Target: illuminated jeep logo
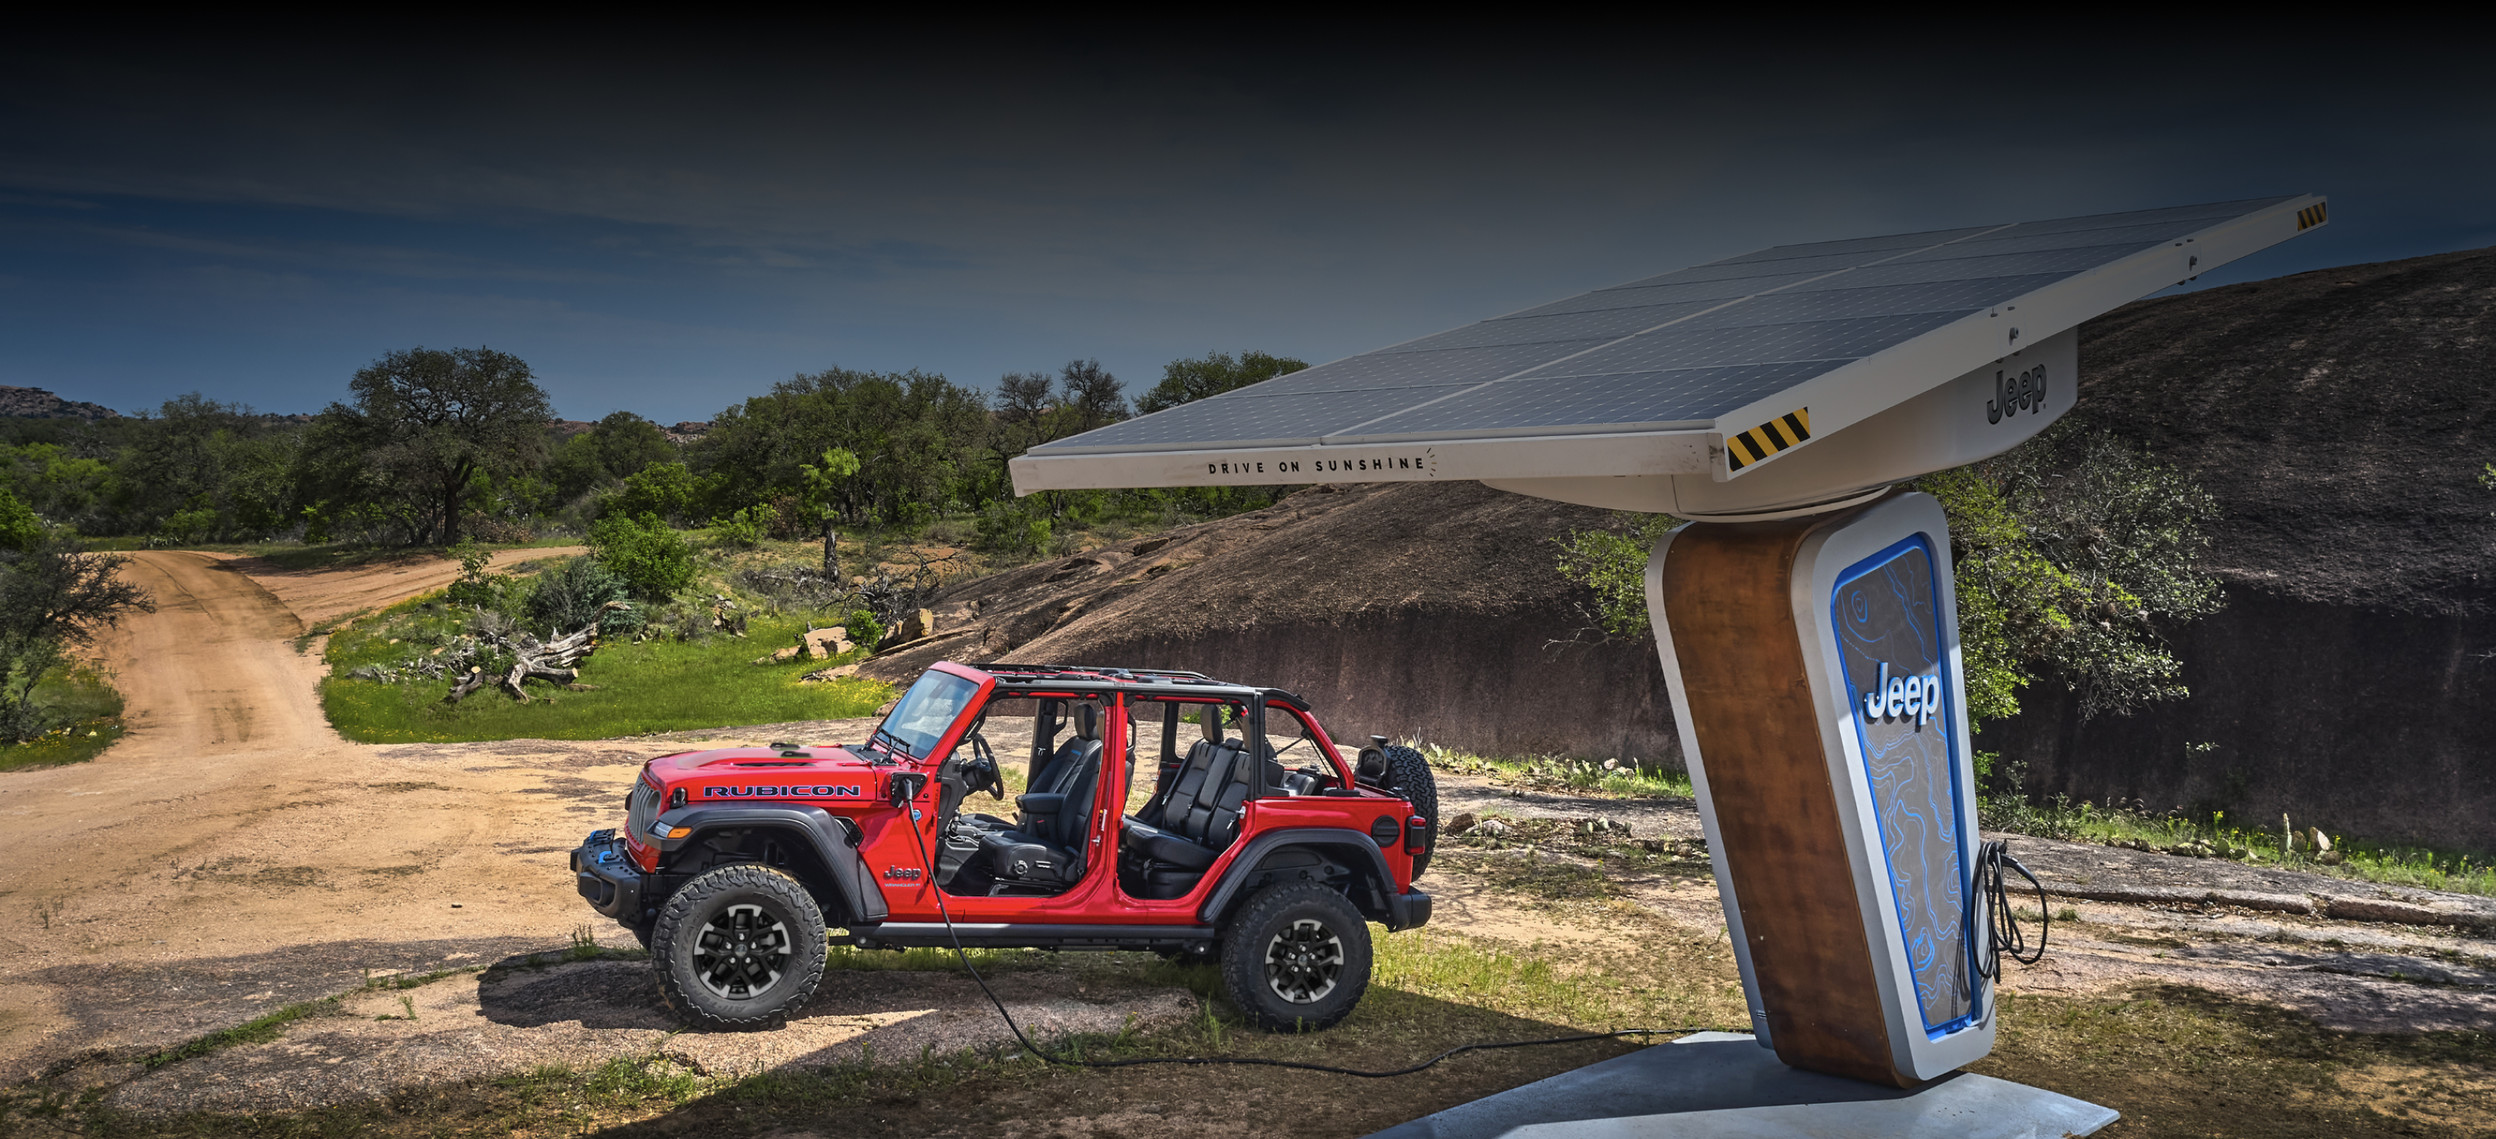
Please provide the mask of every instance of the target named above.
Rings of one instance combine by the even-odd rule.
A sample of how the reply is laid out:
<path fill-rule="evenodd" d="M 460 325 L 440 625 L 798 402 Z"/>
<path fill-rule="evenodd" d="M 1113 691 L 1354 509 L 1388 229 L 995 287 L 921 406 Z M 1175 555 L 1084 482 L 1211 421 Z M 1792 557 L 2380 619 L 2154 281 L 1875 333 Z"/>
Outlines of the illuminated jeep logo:
<path fill-rule="evenodd" d="M 712 786 L 703 788 L 703 798 L 708 799 L 785 798 L 863 798 L 861 787 L 853 785 L 754 785 L 750 786 Z"/>
<path fill-rule="evenodd" d="M 1939 675 L 1891 676 L 1888 662 L 1880 662 L 1877 683 L 1861 700 L 1866 720 L 1886 720 L 1912 718 L 1920 728 L 1940 712 L 1941 682 Z"/>

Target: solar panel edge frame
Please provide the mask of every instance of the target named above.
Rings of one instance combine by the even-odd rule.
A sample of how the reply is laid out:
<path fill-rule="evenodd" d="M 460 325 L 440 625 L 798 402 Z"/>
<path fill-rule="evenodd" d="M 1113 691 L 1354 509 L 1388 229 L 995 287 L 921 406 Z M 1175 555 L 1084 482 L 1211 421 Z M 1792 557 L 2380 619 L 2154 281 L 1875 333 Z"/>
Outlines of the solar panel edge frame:
<path fill-rule="evenodd" d="M 1729 481 L 1768 464 L 1794 456 L 1816 442 L 2007 355 L 2014 348 L 2041 343 L 2088 320 L 2298 235 L 2298 213 L 2328 199 L 2307 193 L 2226 220 L 2065 279 L 1942 326 L 1725 413 L 1716 420 L 1710 474 L 1718 481 Z M 1727 446 L 1731 438 L 1801 408 L 1810 409 L 1812 438 L 1732 470 Z M 2007 333 L 2015 327 L 2020 331 L 2016 346 Z"/>

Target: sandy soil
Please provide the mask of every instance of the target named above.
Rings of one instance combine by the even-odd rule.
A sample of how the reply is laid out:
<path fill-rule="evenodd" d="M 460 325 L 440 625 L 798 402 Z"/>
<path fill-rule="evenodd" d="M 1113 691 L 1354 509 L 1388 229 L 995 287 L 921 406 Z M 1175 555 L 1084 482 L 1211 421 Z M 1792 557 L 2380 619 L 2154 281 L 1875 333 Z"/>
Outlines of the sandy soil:
<path fill-rule="evenodd" d="M 520 950 L 562 946 L 588 915 L 574 896 L 561 853 L 606 817 L 649 746 L 641 743 L 503 743 L 376 747 L 344 743 L 322 719 L 314 687 L 322 669 L 318 643 L 296 649 L 306 621 L 288 602 L 333 617 L 440 586 L 456 565 L 391 563 L 326 574 L 255 574 L 251 564 L 211 554 L 155 550 L 134 555 L 128 574 L 156 597 L 159 612 L 127 622 L 99 646 L 129 701 L 130 734 L 96 761 L 0 778 L 0 814 L 12 836 L 11 869 L 0 889 L 0 1079 L 18 1078 L 75 1054 L 157 1048 L 297 1001 L 350 989 L 367 973 L 484 963 Z M 611 943 L 624 935 L 610 927 L 593 931 Z"/>
<path fill-rule="evenodd" d="M 2014 851 L 2055 891 L 2087 887 L 2173 893 L 2179 900 L 2166 906 L 2055 898 L 2054 909 L 2079 915 L 2052 928 L 2049 956 L 2034 967 L 2007 965 L 2010 991 L 2080 995 L 2108 992 L 2144 981 L 2180 984 L 2271 1003 L 2305 1014 L 2329 1029 L 2373 1033 L 2496 1030 L 2496 939 L 2483 935 L 2496 900 L 2206 859 L 2191 859 L 2013 835 L 1986 834 L 2011 840 Z M 1604 818 L 1628 825 L 1637 838 L 1696 838 L 1702 830 L 1694 802 L 1679 800 L 1621 800 L 1515 790 L 1475 777 L 1442 775 L 1439 799 L 1448 818 L 1464 811 L 1520 818 Z M 2266 900 L 2359 900 L 2392 902 L 2474 924 L 2466 927 L 2347 921 L 2183 900 L 2206 890 Z M 1712 881 L 1701 876 L 1615 877 L 1618 886 L 1649 910 L 1702 932 L 1723 921 Z M 1477 884 L 1445 889 L 1440 910 L 1492 937 L 1531 942 L 1539 932 L 1511 906 L 1485 905 Z M 1499 854 L 1531 854 L 1591 867 L 1596 863 L 1563 852 L 1511 850 Z"/>

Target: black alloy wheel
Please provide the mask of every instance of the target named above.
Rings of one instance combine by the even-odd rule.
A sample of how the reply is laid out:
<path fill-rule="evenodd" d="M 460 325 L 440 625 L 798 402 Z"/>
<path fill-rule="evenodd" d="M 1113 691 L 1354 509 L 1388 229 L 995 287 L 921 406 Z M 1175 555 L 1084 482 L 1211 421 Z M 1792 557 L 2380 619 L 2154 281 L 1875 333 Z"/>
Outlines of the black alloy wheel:
<path fill-rule="evenodd" d="M 1354 905 L 1338 890 L 1312 881 L 1269 886 L 1247 900 L 1224 931 L 1220 964 L 1227 994 L 1253 1024 L 1270 1031 L 1312 1031 L 1330 1027 L 1346 1017 L 1367 989 L 1373 953 L 1368 924 Z"/>
<path fill-rule="evenodd" d="M 1297 1005 L 1313 1004 L 1333 991 L 1341 977 L 1345 956 L 1341 937 L 1316 918 L 1299 918 L 1273 935 L 1265 953 L 1266 984 L 1284 1001 Z"/>
<path fill-rule="evenodd" d="M 791 936 L 786 922 L 753 902 L 732 905 L 712 916 L 698 935 L 691 959 L 702 984 L 714 995 L 731 1000 L 749 1000 L 778 982 L 792 958 Z"/>
<path fill-rule="evenodd" d="M 720 867 L 695 876 L 671 895 L 654 924 L 649 948 L 664 999 L 673 1010 L 696 1027 L 738 1029 L 774 1026 L 811 997 L 821 980 L 827 952 L 823 914 L 804 885 L 784 872 L 750 863 Z"/>

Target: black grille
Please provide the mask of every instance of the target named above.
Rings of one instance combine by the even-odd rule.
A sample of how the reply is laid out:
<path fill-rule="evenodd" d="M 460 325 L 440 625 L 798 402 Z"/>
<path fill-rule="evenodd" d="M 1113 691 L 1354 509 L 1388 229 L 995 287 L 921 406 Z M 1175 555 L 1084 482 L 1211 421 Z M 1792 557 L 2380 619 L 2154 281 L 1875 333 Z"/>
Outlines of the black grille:
<path fill-rule="evenodd" d="M 628 828 L 637 840 L 646 840 L 651 825 L 657 816 L 660 794 L 658 789 L 646 783 L 637 782 L 627 798 Z"/>

